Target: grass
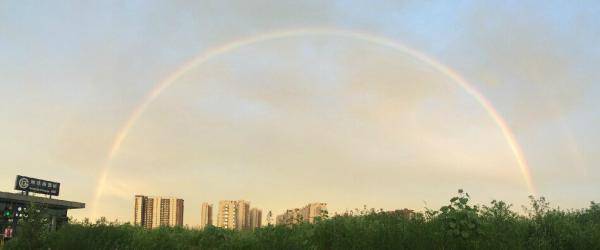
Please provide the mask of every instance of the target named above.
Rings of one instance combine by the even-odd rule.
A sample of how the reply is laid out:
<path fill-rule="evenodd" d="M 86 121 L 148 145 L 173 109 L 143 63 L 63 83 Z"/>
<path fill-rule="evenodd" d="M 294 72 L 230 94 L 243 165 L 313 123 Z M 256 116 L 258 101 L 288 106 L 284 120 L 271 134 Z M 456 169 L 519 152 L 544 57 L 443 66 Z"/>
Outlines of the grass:
<path fill-rule="evenodd" d="M 470 196 L 460 190 L 458 196 L 452 198 L 448 204 L 437 210 L 428 210 L 423 213 L 394 213 L 362 209 L 353 215 L 347 214 L 321 218 L 314 224 L 305 223 L 289 226 L 268 226 L 252 231 L 232 231 L 209 226 L 204 231 L 180 228 L 163 228 L 148 230 L 128 224 L 110 223 L 102 220 L 95 223 L 83 222 L 67 225 L 54 232 L 47 232 L 42 224 L 34 220 L 44 221 L 42 217 L 33 215 L 21 224 L 21 234 L 5 246 L 6 249 L 600 249 L 600 205 L 592 202 L 589 208 L 565 211 L 557 208 L 551 208 L 544 198 L 535 199 L 531 196 L 531 203 L 524 214 L 515 213 L 510 205 L 500 201 L 493 201 L 488 205 L 481 206 L 469 204 Z"/>

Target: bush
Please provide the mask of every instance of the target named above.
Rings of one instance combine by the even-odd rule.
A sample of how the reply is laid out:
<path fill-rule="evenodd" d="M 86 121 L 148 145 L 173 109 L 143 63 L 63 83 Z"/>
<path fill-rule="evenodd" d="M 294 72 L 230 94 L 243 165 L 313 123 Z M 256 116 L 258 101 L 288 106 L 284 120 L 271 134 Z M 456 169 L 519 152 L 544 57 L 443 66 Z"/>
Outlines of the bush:
<path fill-rule="evenodd" d="M 600 204 L 592 202 L 588 209 L 566 211 L 551 207 L 545 198 L 530 197 L 531 203 L 524 215 L 520 215 L 511 210 L 511 205 L 501 201 L 493 201 L 487 206 L 472 205 L 468 194 L 459 189 L 458 195 L 450 200 L 449 204 L 437 210 L 428 210 L 424 213 L 417 213 L 407 210 L 388 212 L 364 209 L 330 217 L 325 216 L 313 224 L 301 223 L 290 226 L 269 226 L 250 231 L 233 231 L 210 226 L 201 231 L 181 228 L 161 228 L 150 230 L 128 224 L 111 223 L 103 219 L 91 224 L 87 220 L 66 225 L 54 232 L 48 232 L 41 210 L 22 222 L 19 234 L 4 247 L 8 249 L 600 249 Z"/>

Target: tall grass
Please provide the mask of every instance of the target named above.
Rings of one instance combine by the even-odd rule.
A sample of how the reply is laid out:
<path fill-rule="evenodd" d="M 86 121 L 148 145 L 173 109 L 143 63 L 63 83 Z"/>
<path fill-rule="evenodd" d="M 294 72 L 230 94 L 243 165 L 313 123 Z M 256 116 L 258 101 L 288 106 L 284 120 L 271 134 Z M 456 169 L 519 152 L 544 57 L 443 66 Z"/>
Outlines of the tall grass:
<path fill-rule="evenodd" d="M 437 210 L 428 210 L 423 213 L 393 213 L 363 209 L 352 215 L 348 214 L 319 219 L 315 224 L 300 224 L 289 226 L 268 226 L 252 231 L 232 231 L 209 226 L 204 231 L 179 228 L 162 228 L 149 230 L 127 224 L 110 223 L 105 221 L 72 223 L 55 232 L 40 235 L 22 234 L 7 244 L 5 249 L 268 249 L 600 249 L 600 205 L 592 202 L 587 209 L 563 211 L 557 208 L 551 208 L 544 198 L 536 199 L 531 196 L 531 203 L 524 214 L 516 214 L 510 205 L 500 201 L 493 201 L 488 205 L 482 206 L 470 204 L 470 196 L 460 190 L 458 196 L 451 199 L 449 204 Z"/>

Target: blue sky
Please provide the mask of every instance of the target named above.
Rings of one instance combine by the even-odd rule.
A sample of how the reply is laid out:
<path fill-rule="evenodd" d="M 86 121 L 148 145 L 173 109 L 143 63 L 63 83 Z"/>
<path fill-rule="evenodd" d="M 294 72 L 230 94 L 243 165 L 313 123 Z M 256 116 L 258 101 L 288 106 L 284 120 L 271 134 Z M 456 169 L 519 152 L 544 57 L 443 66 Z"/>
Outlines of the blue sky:
<path fill-rule="evenodd" d="M 16 173 L 62 181 L 62 198 L 90 202 L 114 135 L 151 88 L 189 59 L 217 45 L 244 37 L 291 28 L 322 27 L 367 32 L 402 42 L 429 55 L 457 71 L 485 95 L 508 122 L 529 161 L 533 179 L 540 193 L 559 206 L 578 208 L 598 197 L 600 169 L 596 165 L 599 159 L 600 75 L 595 66 L 600 64 L 600 4 L 594 2 L 542 1 L 302 1 L 126 1 L 75 2 L 1 1 L 0 6 L 0 148 L 5 154 L 0 158 L 2 190 L 11 190 Z M 494 198 L 524 205 L 528 193 L 511 152 L 496 126 L 474 99 L 442 75 L 405 54 L 362 41 L 330 36 L 308 36 L 253 44 L 214 59 L 190 71 L 152 103 L 127 138 L 109 176 L 110 187 L 97 210 L 112 219 L 131 220 L 133 194 L 173 195 L 186 199 L 186 224 L 199 224 L 199 205 L 204 201 L 215 203 L 220 199 L 249 199 L 253 205 L 278 213 L 316 200 L 328 202 L 332 210 L 339 211 L 364 205 L 389 209 L 404 207 L 421 209 L 425 200 L 429 206 L 438 206 L 458 188 L 466 188 L 482 203 Z M 78 217 L 91 216 L 88 209 L 73 213 Z"/>

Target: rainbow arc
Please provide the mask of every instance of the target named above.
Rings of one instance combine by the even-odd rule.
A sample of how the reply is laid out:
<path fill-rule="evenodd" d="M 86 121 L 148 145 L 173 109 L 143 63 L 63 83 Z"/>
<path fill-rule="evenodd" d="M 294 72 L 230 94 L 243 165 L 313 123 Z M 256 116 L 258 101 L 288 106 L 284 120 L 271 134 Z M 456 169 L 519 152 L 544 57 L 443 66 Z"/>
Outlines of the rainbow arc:
<path fill-rule="evenodd" d="M 107 177 L 111 169 L 112 161 L 117 155 L 129 133 L 147 109 L 165 90 L 171 86 L 181 77 L 189 71 L 216 57 L 232 52 L 240 48 L 254 44 L 279 39 L 319 35 L 340 37 L 365 41 L 399 51 L 427 64 L 450 79 L 458 85 L 479 103 L 495 123 L 502 133 L 515 159 L 529 191 L 532 195 L 536 193 L 529 166 L 521 148 L 516 139 L 514 134 L 503 117 L 498 112 L 489 100 L 462 76 L 458 72 L 429 56 L 421 52 L 392 39 L 364 32 L 325 28 L 305 28 L 265 33 L 236 40 L 213 47 L 201 53 L 184 64 L 154 86 L 134 109 L 129 117 L 118 131 L 110 148 L 106 161 L 98 179 L 98 185 L 92 203 L 92 217 L 95 218 L 97 205 L 105 189 Z"/>

